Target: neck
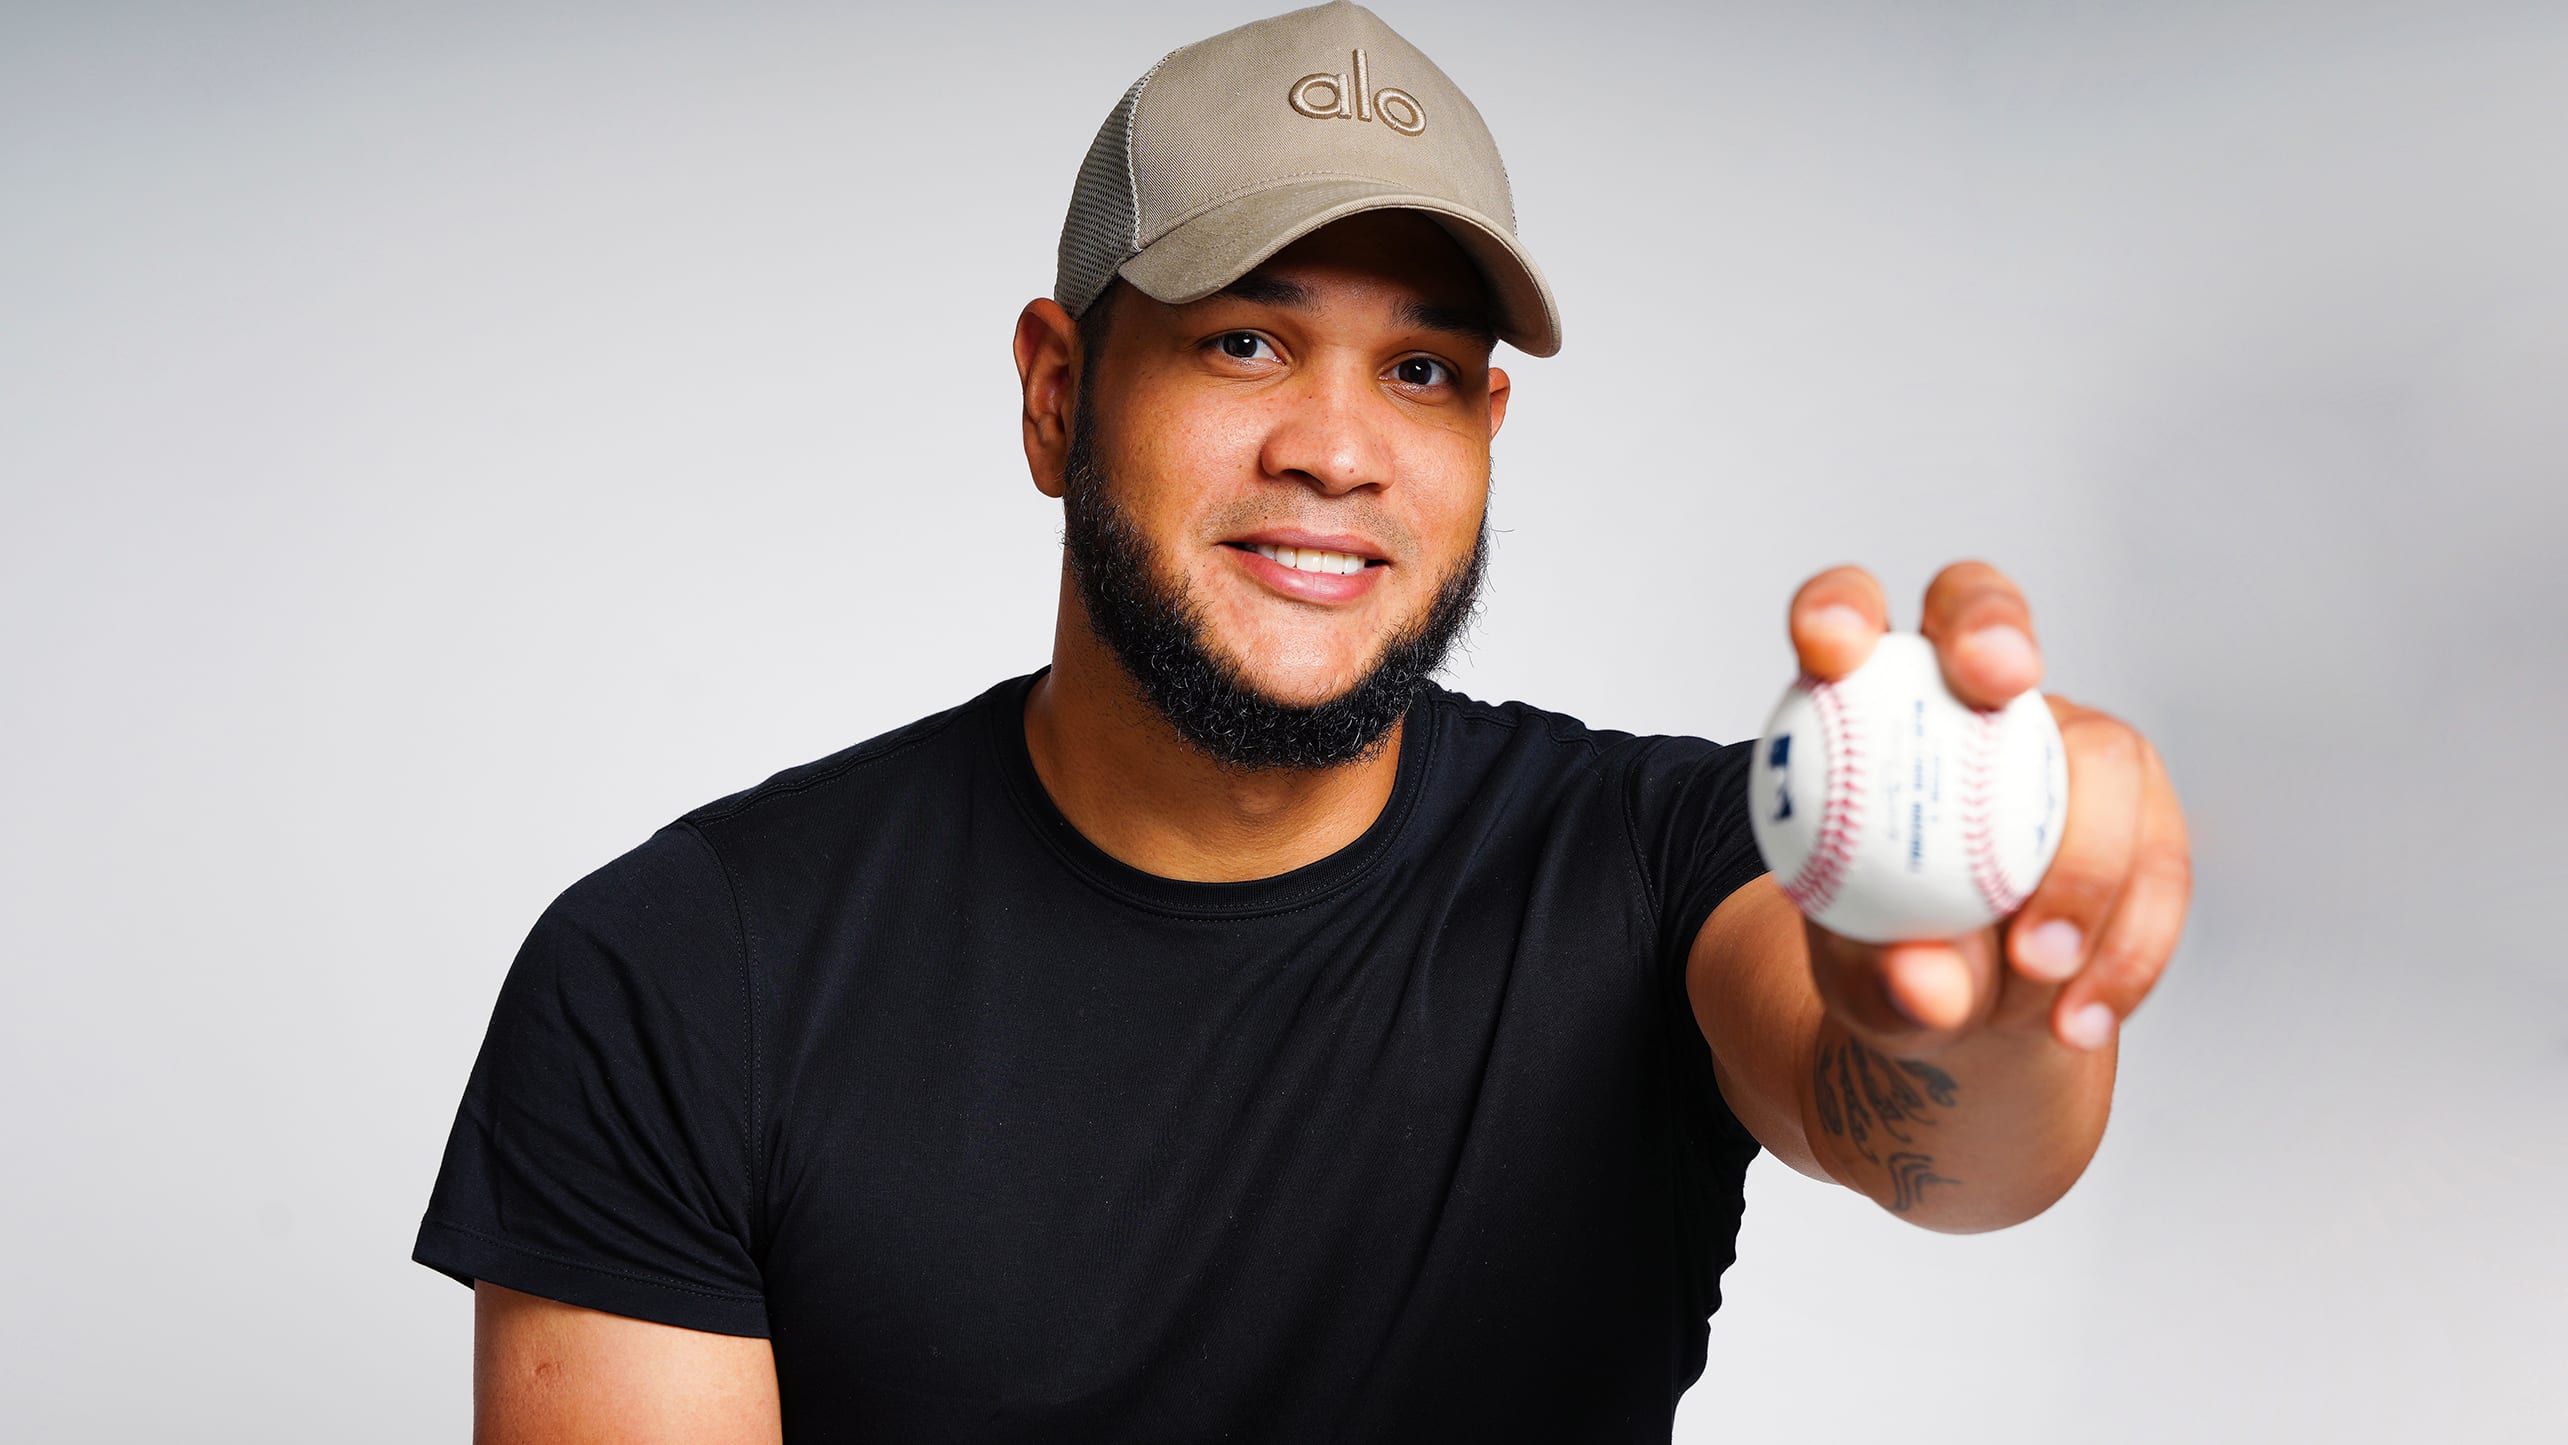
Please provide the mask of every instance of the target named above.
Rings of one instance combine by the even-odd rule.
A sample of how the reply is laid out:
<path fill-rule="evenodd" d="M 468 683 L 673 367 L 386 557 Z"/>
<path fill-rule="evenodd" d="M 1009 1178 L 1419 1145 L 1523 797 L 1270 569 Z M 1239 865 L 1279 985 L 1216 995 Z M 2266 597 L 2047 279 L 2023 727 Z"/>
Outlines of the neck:
<path fill-rule="evenodd" d="M 1387 744 L 1362 760 L 1327 769 L 1247 771 L 1223 768 L 1185 742 L 1147 700 L 1089 626 L 1072 584 L 1064 577 L 1051 669 L 1028 694 L 1023 721 L 1036 773 L 1056 807 L 1081 834 L 1117 861 L 1167 879 L 1209 882 L 1245 881 L 1274 876 L 1329 856 L 1364 834 L 1387 804 L 1396 780 L 1403 725 L 1395 724 Z"/>

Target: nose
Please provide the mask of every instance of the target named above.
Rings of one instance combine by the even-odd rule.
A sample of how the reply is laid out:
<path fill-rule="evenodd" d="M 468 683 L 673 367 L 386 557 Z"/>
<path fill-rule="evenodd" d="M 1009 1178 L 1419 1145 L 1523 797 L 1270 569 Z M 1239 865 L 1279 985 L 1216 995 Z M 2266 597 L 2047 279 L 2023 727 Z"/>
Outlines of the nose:
<path fill-rule="evenodd" d="M 1327 495 L 1338 495 L 1364 487 L 1386 487 L 1393 478 L 1394 456 L 1387 426 L 1395 419 L 1391 404 L 1361 363 L 1335 363 L 1305 368 L 1291 386 L 1276 396 L 1277 410 L 1261 450 L 1260 461 L 1265 475 L 1304 483 Z"/>

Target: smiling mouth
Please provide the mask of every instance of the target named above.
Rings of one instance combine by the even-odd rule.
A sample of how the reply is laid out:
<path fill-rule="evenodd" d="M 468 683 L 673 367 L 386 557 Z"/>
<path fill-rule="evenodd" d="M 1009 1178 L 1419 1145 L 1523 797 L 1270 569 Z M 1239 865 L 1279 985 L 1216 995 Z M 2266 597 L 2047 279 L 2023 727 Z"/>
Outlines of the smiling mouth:
<path fill-rule="evenodd" d="M 1387 561 L 1363 558 L 1352 554 L 1315 549 L 1260 544 L 1224 543 L 1223 545 L 1254 552 L 1289 569 L 1326 575 L 1354 575 L 1369 566 L 1388 566 Z"/>

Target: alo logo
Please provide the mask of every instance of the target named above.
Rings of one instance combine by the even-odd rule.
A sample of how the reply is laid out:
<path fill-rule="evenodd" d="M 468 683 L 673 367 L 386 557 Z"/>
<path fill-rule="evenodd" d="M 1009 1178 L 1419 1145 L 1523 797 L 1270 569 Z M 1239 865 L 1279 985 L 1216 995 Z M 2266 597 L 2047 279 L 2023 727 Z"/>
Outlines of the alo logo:
<path fill-rule="evenodd" d="M 1288 92 L 1289 103 L 1298 114 L 1317 119 L 1381 120 L 1390 130 L 1413 137 L 1424 130 L 1426 121 L 1422 106 L 1409 94 L 1396 88 L 1371 89 L 1368 81 L 1366 55 L 1360 47 L 1352 52 L 1352 85 L 1344 74 L 1322 72 L 1308 75 L 1296 82 Z"/>

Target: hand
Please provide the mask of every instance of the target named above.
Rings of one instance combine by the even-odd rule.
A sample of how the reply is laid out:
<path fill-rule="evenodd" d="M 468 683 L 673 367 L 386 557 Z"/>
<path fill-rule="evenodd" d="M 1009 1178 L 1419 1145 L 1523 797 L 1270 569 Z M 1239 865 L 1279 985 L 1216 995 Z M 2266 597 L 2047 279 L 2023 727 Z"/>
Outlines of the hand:
<path fill-rule="evenodd" d="M 2106 714 L 2045 694 L 2065 744 L 2070 781 L 2067 814 L 2057 854 L 2037 890 L 2011 918 L 1959 940 L 1872 945 L 1838 936 L 1804 919 L 1816 985 L 1830 1012 L 1856 1034 L 1893 1054 L 1924 1057 L 1985 1031 L 2052 1036 L 2075 1049 L 2102 1049 L 2157 981 L 2176 945 L 2192 891 L 2189 845 L 2177 797 L 2154 748 L 2137 730 Z M 1970 706 L 1996 708 L 2039 682 L 2042 668 L 2026 602 L 2015 586 L 1985 562 L 1962 562 L 1940 571 L 1926 592 L 1921 632 L 1933 643 L 1949 689 Z M 1822 680 L 1841 678 L 1863 662 L 1888 624 L 1887 599 L 1876 580 L 1860 568 L 1845 565 L 1815 575 L 1797 593 L 1789 613 L 1789 630 L 1802 668 Z"/>

